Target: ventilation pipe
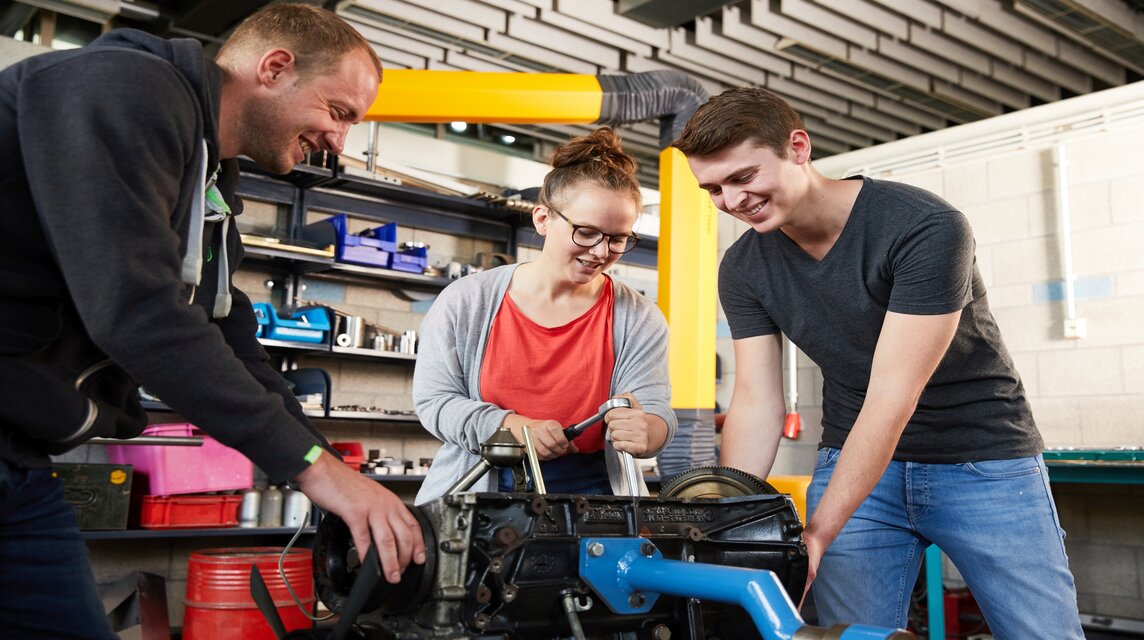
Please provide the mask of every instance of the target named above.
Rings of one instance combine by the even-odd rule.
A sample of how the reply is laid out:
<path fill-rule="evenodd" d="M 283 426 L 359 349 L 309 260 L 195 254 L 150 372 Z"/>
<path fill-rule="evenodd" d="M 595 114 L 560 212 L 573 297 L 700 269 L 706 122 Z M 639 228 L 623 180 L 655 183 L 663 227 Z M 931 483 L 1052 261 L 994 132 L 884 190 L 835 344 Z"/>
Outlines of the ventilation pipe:
<path fill-rule="evenodd" d="M 676 139 L 691 116 L 708 99 L 709 94 L 697 80 L 682 72 L 666 70 L 657 70 L 621 76 L 596 76 L 603 93 L 598 124 L 626 124 L 656 119 L 660 120 L 660 149 L 667 148 Z"/>

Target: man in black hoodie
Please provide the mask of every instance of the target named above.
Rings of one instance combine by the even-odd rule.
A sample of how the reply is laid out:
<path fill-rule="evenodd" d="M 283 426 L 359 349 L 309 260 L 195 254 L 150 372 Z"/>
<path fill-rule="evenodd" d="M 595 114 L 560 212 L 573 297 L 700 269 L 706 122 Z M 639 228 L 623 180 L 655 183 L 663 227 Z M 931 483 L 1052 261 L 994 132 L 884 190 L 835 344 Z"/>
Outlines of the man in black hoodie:
<path fill-rule="evenodd" d="M 110 638 L 74 514 L 50 468 L 49 455 L 64 452 L 95 436 L 132 437 L 146 425 L 135 389 L 141 384 L 216 439 L 243 452 L 276 483 L 292 480 L 319 506 L 345 519 L 360 550 L 377 543 L 386 579 L 395 583 L 409 562 L 424 562 L 425 550 L 417 521 L 394 494 L 341 464 L 305 415 L 255 338 L 256 326 L 249 299 L 229 282 L 243 251 L 229 220 L 243 208 L 234 194 L 238 155 L 247 155 L 268 170 L 286 173 L 310 151 L 341 153 L 348 127 L 361 120 L 376 95 L 382 66 L 368 43 L 336 15 L 313 6 L 281 4 L 266 7 L 245 20 L 212 62 L 194 40 L 164 40 L 133 30 L 113 30 L 83 49 L 38 55 L 0 71 L 0 204 L 0 629 L 14 637 Z"/>

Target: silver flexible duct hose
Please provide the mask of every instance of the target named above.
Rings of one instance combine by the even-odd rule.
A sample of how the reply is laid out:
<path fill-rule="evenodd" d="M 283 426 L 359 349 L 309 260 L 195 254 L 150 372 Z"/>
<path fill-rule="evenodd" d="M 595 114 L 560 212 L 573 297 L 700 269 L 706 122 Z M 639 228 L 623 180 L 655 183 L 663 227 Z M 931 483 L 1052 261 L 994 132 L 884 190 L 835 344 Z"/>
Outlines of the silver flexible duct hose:
<path fill-rule="evenodd" d="M 602 89 L 602 100 L 599 118 L 595 124 L 618 125 L 645 121 L 658 118 L 660 122 L 660 145 L 661 149 L 669 146 L 681 132 L 686 123 L 696 109 L 708 99 L 709 94 L 699 82 L 687 74 L 679 71 L 657 70 L 621 76 L 615 75 L 596 76 Z"/>

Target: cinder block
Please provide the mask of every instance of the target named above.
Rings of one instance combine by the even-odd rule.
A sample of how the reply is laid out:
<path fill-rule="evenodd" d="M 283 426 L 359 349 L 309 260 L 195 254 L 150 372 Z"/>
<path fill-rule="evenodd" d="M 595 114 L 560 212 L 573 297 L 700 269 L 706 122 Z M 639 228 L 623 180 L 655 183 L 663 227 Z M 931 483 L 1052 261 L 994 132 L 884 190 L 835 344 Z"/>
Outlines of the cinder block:
<path fill-rule="evenodd" d="M 1078 276 L 1144 270 L 1144 251 L 1139 250 L 1140 238 L 1144 237 L 1144 222 L 1098 228 L 1073 234 L 1074 267 Z"/>
<path fill-rule="evenodd" d="M 987 189 L 989 172 L 987 163 L 976 161 L 951 166 L 946 168 L 943 175 L 943 193 L 946 200 L 955 206 L 961 209 L 990 201 L 990 196 Z"/>
<path fill-rule="evenodd" d="M 1078 348 L 1041 353 L 1038 357 L 1038 371 L 1041 392 L 1047 396 L 1053 397 L 1086 396 L 1117 394 L 1123 392 L 1123 382 L 1121 372 L 1121 353 L 1119 349 L 1111 348 Z"/>
<path fill-rule="evenodd" d="M 1108 180 L 1101 180 L 1082 184 L 1070 181 L 1069 190 L 1069 204 L 1070 226 L 1073 231 L 1079 231 L 1107 226 L 1111 225 L 1110 198 L 1110 184 Z M 1058 215 L 1051 216 L 1053 225 L 1046 230 L 1050 233 L 1059 233 L 1060 220 Z M 1055 203 L 1055 192 L 1053 199 Z"/>
<path fill-rule="evenodd" d="M 1144 270 L 1139 271 L 1125 272 L 1115 274 L 1115 287 L 1116 295 L 1123 297 L 1127 297 L 1144 296 Z"/>
<path fill-rule="evenodd" d="M 1061 274 L 1059 245 L 1056 237 L 1037 237 L 1024 240 L 1019 240 L 978 248 L 979 255 L 989 250 L 992 267 L 994 285 L 1002 285 L 1024 283 L 1034 283 L 1059 278 Z"/>
<path fill-rule="evenodd" d="M 1066 543 L 1092 542 L 1090 535 L 1088 512 L 1088 496 L 1084 494 L 1063 492 L 1059 489 L 1068 484 L 1056 484 L 1052 486 L 1054 499 L 1062 529 L 1066 530 Z"/>
<path fill-rule="evenodd" d="M 1066 151 L 1070 183 L 1080 183 L 1100 181 L 1135 175 L 1142 173 L 1140 150 L 1144 145 L 1144 129 L 1119 128 L 1105 135 L 1071 142 L 1066 145 Z"/>
<path fill-rule="evenodd" d="M 980 252 L 982 247 L 1000 244 L 1028 238 L 1030 225 L 1026 196 L 1020 195 L 1015 197 L 994 200 L 969 206 L 962 209 L 969 220 Z"/>
<path fill-rule="evenodd" d="M 1144 395 L 1144 345 L 1126 346 L 1122 352 L 1122 360 L 1124 368 L 1124 391 L 1129 394 Z"/>
<path fill-rule="evenodd" d="M 996 286 L 991 286 L 987 284 L 988 297 L 990 309 L 998 309 L 1029 306 L 1033 304 L 1033 290 L 1029 285 L 1024 283 L 1012 285 Z"/>
<path fill-rule="evenodd" d="M 998 156 L 987 161 L 988 173 L 987 180 L 988 200 L 995 200 L 1034 194 L 1053 187 L 1053 179 L 1051 153 L 1047 150 L 1042 152 L 1034 151 L 1026 151 Z"/>
<path fill-rule="evenodd" d="M 1125 545 L 1133 547 L 1140 551 L 1144 551 L 1144 511 L 1124 493 L 1115 495 L 1088 496 L 1088 519 L 1094 535 L 1103 544 Z"/>
<path fill-rule="evenodd" d="M 1030 399 L 1033 415 L 1047 447 L 1063 447 L 1076 446 L 1084 442 L 1080 424 L 1080 405 L 1079 400 L 1072 398 L 1039 397 L 1034 399 Z"/>
<path fill-rule="evenodd" d="M 1112 223 L 1116 225 L 1144 221 L 1144 169 L 1136 174 L 1112 180 L 1109 184 L 1110 190 L 1110 213 Z"/>
<path fill-rule="evenodd" d="M 1144 433 L 1144 396 L 1134 395 L 1120 395 L 1116 396 L 1093 397 L 1081 401 L 1081 410 L 1083 442 L 1086 446 L 1105 447 L 1116 447 L 1128 444 L 1139 444 Z"/>
<path fill-rule="evenodd" d="M 1078 591 L 1092 594 L 1134 598 L 1139 596 L 1139 584 L 1138 565 L 1135 546 L 1085 543 L 1068 544 L 1066 539 L 1066 548 Z"/>
<path fill-rule="evenodd" d="M 1102 594 L 1093 594 L 1093 608 L 1082 610 L 1086 613 L 1127 619 L 1137 621 L 1141 620 L 1144 615 L 1144 598 L 1124 597 Z"/>
<path fill-rule="evenodd" d="M 931 192 L 940 197 L 944 197 L 945 179 L 945 171 L 942 169 L 931 169 L 922 171 L 914 172 L 900 176 L 900 180 L 903 182 Z M 954 207 L 960 208 L 962 205 L 952 202 Z"/>

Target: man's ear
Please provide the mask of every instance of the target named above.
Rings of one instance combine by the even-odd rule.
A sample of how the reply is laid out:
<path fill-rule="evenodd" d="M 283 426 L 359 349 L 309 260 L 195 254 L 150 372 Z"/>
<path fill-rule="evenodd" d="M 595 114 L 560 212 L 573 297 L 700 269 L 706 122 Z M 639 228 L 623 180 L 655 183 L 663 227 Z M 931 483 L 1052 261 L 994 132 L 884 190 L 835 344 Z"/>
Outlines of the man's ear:
<path fill-rule="evenodd" d="M 791 132 L 789 139 L 791 158 L 796 164 L 802 164 L 810 160 L 812 147 L 809 135 L 806 131 L 800 129 L 796 129 Z"/>
<path fill-rule="evenodd" d="M 268 51 L 259 59 L 258 68 L 258 77 L 261 84 L 268 87 L 272 86 L 282 81 L 285 77 L 294 73 L 296 60 L 294 54 L 287 49 L 277 48 Z"/>

